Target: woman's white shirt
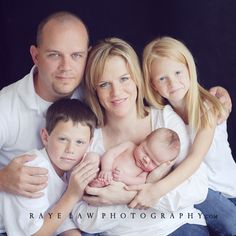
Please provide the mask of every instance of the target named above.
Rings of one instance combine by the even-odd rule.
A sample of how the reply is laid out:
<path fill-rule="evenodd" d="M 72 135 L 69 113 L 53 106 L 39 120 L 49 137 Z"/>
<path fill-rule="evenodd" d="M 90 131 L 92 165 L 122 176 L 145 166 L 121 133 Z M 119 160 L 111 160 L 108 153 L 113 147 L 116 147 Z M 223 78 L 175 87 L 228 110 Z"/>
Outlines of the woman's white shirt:
<path fill-rule="evenodd" d="M 185 223 L 205 225 L 205 221 L 201 212 L 194 208 L 193 205 L 203 202 L 206 198 L 208 186 L 206 167 L 202 164 L 198 171 L 176 188 L 161 198 L 154 208 L 144 211 L 150 217 L 142 220 L 140 217 L 132 218 L 132 214 L 140 214 L 140 210 L 130 209 L 125 205 L 109 206 L 95 207 L 88 205 L 82 201 L 75 207 L 72 214 L 75 222 L 79 228 L 87 232 L 103 232 L 102 235 L 136 235 L 141 233 L 143 235 L 154 235 L 153 232 L 158 232 L 158 235 L 167 235 L 174 231 Z M 166 106 L 163 110 L 159 109 L 151 108 L 151 117 L 152 131 L 158 128 L 165 127 L 174 130 L 180 136 L 181 148 L 180 155 L 178 156 L 177 165 L 186 157 L 189 146 L 189 140 L 185 125 L 181 119 L 173 110 L 170 106 Z M 96 129 L 94 135 L 93 141 L 91 145 L 90 151 L 96 152 L 102 156 L 105 151 L 101 129 Z M 130 217 L 123 219 L 118 215 L 127 213 Z M 112 212 L 117 215 L 117 219 L 106 217 L 106 218 L 102 216 L 112 216 Z M 150 214 L 158 214 L 157 220 L 152 219 Z M 87 218 L 88 212 L 92 214 L 91 220 Z M 173 217 L 170 216 L 174 213 Z M 163 213 L 163 219 L 161 216 Z"/>

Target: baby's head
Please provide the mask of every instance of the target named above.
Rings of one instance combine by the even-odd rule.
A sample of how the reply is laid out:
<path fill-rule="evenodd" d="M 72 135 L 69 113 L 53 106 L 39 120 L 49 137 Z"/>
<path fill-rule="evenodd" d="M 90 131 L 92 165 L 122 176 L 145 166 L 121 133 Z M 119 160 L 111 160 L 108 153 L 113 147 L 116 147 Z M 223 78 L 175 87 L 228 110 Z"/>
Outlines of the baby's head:
<path fill-rule="evenodd" d="M 47 111 L 46 118 L 46 128 L 41 129 L 41 137 L 46 150 L 53 166 L 59 176 L 63 175 L 65 171 L 69 170 L 81 161 L 90 143 L 91 137 L 92 139 L 94 129 L 96 125 L 96 120 L 95 116 L 88 107 L 77 99 L 62 99 L 57 101 L 50 106 Z"/>
<path fill-rule="evenodd" d="M 178 155 L 180 150 L 180 141 L 178 136 L 177 133 L 172 130 L 165 128 L 159 128 L 149 134 L 143 142 L 135 149 L 134 154 L 136 162 L 136 163 L 139 167 L 145 171 L 151 171 L 160 165 L 165 162 L 174 161 Z"/>

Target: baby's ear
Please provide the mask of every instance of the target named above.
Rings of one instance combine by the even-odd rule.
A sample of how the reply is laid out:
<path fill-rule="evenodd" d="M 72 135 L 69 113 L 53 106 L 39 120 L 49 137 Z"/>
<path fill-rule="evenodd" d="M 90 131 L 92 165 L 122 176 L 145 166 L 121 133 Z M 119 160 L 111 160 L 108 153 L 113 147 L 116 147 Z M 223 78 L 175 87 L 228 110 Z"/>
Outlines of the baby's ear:
<path fill-rule="evenodd" d="M 46 129 L 44 128 L 43 127 L 40 131 L 40 133 L 41 139 L 45 147 L 46 145 L 47 147 L 48 141 L 48 139 L 49 135 Z"/>

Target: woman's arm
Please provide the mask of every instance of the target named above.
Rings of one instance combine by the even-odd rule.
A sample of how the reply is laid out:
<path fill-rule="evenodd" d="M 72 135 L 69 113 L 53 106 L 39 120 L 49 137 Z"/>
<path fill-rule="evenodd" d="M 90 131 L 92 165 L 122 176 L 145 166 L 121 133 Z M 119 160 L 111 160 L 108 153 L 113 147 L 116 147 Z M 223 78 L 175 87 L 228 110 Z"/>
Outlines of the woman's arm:
<path fill-rule="evenodd" d="M 98 188 L 87 186 L 85 190 L 88 195 L 83 195 L 83 200 L 87 202 L 89 204 L 95 206 L 109 205 L 113 205 L 128 204 L 135 196 L 137 192 L 138 191 L 129 191 L 125 190 L 125 184 L 121 182 L 112 181 L 111 184 L 106 187 L 100 188 Z"/>
<path fill-rule="evenodd" d="M 134 148 L 135 145 L 131 142 L 123 142 L 111 148 L 102 156 L 101 161 L 101 170 L 98 176 L 98 177 L 106 180 L 110 183 L 111 182 L 113 178 L 112 174 L 112 170 L 113 164 L 118 157 L 124 152 L 131 148 Z"/>

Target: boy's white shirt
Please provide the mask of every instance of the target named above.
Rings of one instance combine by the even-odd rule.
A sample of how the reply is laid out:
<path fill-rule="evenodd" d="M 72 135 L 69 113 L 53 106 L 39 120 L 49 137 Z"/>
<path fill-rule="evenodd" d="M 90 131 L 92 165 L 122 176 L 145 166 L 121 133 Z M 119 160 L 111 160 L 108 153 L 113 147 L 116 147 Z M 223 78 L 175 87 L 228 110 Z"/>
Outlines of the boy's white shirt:
<path fill-rule="evenodd" d="M 99 232 L 103 232 L 102 235 L 125 235 L 129 236 L 134 235 L 157 235 L 167 235 L 186 223 L 205 225 L 205 220 L 201 212 L 193 207 L 193 205 L 203 202 L 207 195 L 208 183 L 207 178 L 206 167 L 203 163 L 195 174 L 179 186 L 161 198 L 153 209 L 142 211 L 148 214 L 154 213 L 158 215 L 162 213 L 166 215 L 173 213 L 176 217 L 170 217 L 165 219 L 160 217 L 155 220 L 151 219 L 141 219 L 140 217 L 136 217 L 136 219 L 129 218 L 123 219 L 120 216 L 115 219 L 107 217 L 103 219 L 102 215 L 108 215 L 115 213 L 119 214 L 128 212 L 131 213 L 137 213 L 141 210 L 131 210 L 125 205 L 95 207 L 88 205 L 82 201 L 74 208 L 72 213 L 74 221 L 80 229 L 90 233 Z M 151 114 L 152 130 L 162 127 L 170 128 L 179 134 L 181 145 L 181 150 L 176 163 L 178 164 L 187 156 L 189 145 L 189 140 L 185 126 L 183 122 L 169 105 L 162 110 L 151 108 Z M 89 150 L 96 152 L 101 156 L 105 151 L 101 129 L 96 129 L 94 135 L 93 141 Z M 90 213 L 93 213 L 93 217 L 89 219 L 85 216 Z M 193 218 L 188 218 L 188 213 L 193 214 Z"/>
<path fill-rule="evenodd" d="M 226 121 L 216 127 L 212 143 L 208 152 L 204 159 L 204 163 L 205 163 L 208 169 L 208 176 L 209 188 L 216 191 L 221 192 L 225 197 L 230 198 L 236 198 L 236 164 L 233 158 L 231 150 L 228 142 L 227 125 Z M 196 135 L 192 131 L 189 126 L 186 126 L 192 141 L 192 143 Z"/>
<path fill-rule="evenodd" d="M 0 213 L 1 215 L 0 220 L 0 232 L 6 232 L 8 236 L 25 236 L 31 235 L 35 233 L 40 229 L 43 224 L 44 220 L 41 216 L 45 214 L 46 212 L 50 212 L 50 208 L 58 201 L 66 189 L 67 184 L 58 176 L 53 167 L 48 157 L 46 150 L 42 149 L 43 150 L 33 150 L 27 153 L 36 154 L 36 159 L 32 161 L 27 163 L 28 166 L 43 167 L 48 169 L 49 176 L 48 181 L 48 185 L 43 191 L 44 195 L 39 198 L 28 198 L 3 192 L 0 193 L 1 200 Z M 69 217 L 68 217 L 64 223 L 59 228 L 55 234 L 56 235 L 67 230 L 77 228 Z M 34 215 L 34 219 L 30 217 Z"/>

